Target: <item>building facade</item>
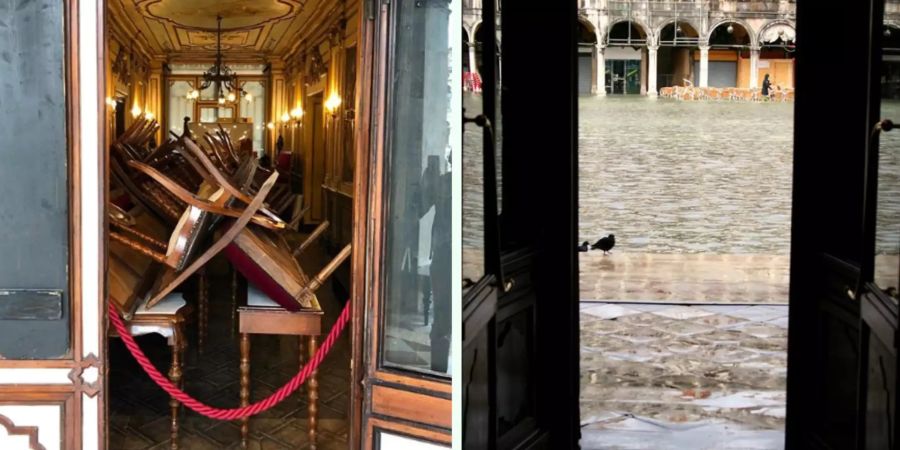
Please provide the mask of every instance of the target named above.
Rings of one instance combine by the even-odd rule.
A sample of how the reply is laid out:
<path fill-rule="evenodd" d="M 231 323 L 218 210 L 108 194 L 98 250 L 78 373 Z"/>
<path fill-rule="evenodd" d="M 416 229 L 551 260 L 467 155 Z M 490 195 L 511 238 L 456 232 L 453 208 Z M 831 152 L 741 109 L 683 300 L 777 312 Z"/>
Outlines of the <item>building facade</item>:
<path fill-rule="evenodd" d="M 668 86 L 733 87 L 743 88 L 760 87 L 764 76 L 768 73 L 773 84 L 785 88 L 794 87 L 793 54 L 796 37 L 794 0 L 763 1 L 711 0 L 678 1 L 674 0 L 580 0 L 579 92 L 603 95 L 608 93 L 656 95 L 660 88 Z M 464 6 L 463 32 L 468 48 L 468 57 L 464 64 L 465 69 L 478 66 L 480 34 L 481 0 L 466 0 Z"/>

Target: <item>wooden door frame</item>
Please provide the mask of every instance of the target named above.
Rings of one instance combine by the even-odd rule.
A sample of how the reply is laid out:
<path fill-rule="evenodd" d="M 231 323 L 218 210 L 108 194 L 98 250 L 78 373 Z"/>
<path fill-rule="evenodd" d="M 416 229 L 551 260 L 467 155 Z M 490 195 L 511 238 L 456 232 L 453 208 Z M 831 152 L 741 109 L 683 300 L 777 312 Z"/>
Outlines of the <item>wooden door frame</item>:
<path fill-rule="evenodd" d="M 104 93 L 105 81 L 105 4 L 104 0 L 67 0 L 63 2 L 65 51 L 64 57 L 67 151 L 68 162 L 69 258 L 70 351 L 64 358 L 48 360 L 0 360 L 0 375 L 4 384 L 0 385 L 0 405 L 26 408 L 45 406 L 58 407 L 61 415 L 59 419 L 60 444 L 62 449 L 88 450 L 105 447 L 103 440 L 106 424 L 105 345 L 103 319 L 105 315 L 105 283 L 105 242 L 103 232 L 104 216 L 100 207 L 105 201 L 105 123 L 102 119 L 107 114 Z M 3 417 L 13 425 L 1 424 L 12 434 L 28 434 L 33 442 L 40 438 L 41 427 L 16 424 L 16 417 Z"/>
<path fill-rule="evenodd" d="M 352 290 L 353 311 L 352 360 L 363 364 L 353 364 L 352 371 L 350 445 L 351 449 L 371 449 L 377 432 L 382 430 L 449 446 L 451 439 L 451 384 L 449 380 L 392 369 L 380 365 L 379 345 L 384 294 L 382 278 L 385 213 L 384 207 L 386 143 L 390 133 L 386 118 L 391 105 L 389 84 L 393 51 L 395 15 L 392 2 L 365 1 L 360 17 L 360 32 L 357 50 L 357 98 L 355 107 L 357 137 L 353 221 L 353 246 L 356 250 L 352 257 Z M 403 402 L 384 401 L 393 396 L 403 397 Z M 422 409 L 409 405 L 428 405 Z"/>

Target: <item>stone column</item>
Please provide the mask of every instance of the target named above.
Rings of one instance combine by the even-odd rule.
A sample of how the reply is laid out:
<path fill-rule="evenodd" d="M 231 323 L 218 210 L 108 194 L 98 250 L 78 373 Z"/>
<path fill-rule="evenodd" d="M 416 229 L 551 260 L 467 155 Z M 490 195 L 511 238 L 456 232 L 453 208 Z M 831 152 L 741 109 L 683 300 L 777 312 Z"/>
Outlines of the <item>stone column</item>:
<path fill-rule="evenodd" d="M 478 69 L 476 63 L 476 44 L 473 42 L 469 42 L 468 47 L 468 54 L 470 71 L 473 73 L 478 73 Z"/>
<path fill-rule="evenodd" d="M 707 45 L 700 47 L 700 63 L 699 86 L 702 87 L 708 87 L 709 56 L 709 51 L 710 47 Z"/>
<path fill-rule="evenodd" d="M 658 46 L 648 46 L 648 82 L 647 95 L 651 96 L 655 96 L 658 94 L 657 83 L 657 58 Z"/>
<path fill-rule="evenodd" d="M 605 47 L 595 46 L 596 56 L 595 65 L 596 75 L 596 89 L 595 93 L 600 96 L 606 96 L 605 57 Z"/>
<path fill-rule="evenodd" d="M 749 88 L 755 88 L 759 87 L 758 74 L 759 58 L 760 48 L 751 48 L 750 53 L 750 65 Z"/>

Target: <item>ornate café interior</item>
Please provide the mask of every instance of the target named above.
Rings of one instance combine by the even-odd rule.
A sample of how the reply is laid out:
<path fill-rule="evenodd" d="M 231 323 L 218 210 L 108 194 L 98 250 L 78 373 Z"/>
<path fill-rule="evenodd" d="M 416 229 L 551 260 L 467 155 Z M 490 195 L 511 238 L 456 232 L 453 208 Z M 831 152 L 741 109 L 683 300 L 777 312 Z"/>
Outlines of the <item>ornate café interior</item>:
<path fill-rule="evenodd" d="M 354 120 L 358 27 L 357 2 L 123 1 L 107 2 L 107 126 L 109 148 L 109 298 L 119 309 L 132 336 L 171 381 L 196 397 L 217 405 L 245 405 L 271 394 L 310 358 L 349 297 L 354 156 Z M 111 325 L 109 344 L 109 448 L 154 448 L 161 443 L 172 448 L 229 448 L 234 444 L 252 448 L 347 447 L 349 394 L 349 340 L 343 339 L 305 386 L 271 414 L 230 422 L 218 422 L 188 411 L 143 375 Z M 239 233 L 219 251 L 220 243 L 240 227 Z"/>
<path fill-rule="evenodd" d="M 398 220 L 389 233 L 410 233 L 413 243 L 387 241 L 385 271 L 392 271 L 381 319 L 370 324 L 361 296 L 370 284 L 361 268 L 370 264 L 366 230 L 354 220 L 381 191 L 379 186 L 366 190 L 367 171 L 380 156 L 369 157 L 367 95 L 381 78 L 368 69 L 378 56 L 364 40 L 366 28 L 375 29 L 359 1 L 305 0 L 250 1 L 242 0 L 107 0 L 105 77 L 108 225 L 107 296 L 117 311 L 108 328 L 107 436 L 109 449 L 210 448 L 293 449 L 400 448 L 387 445 L 392 424 L 427 411 L 444 425 L 418 433 L 404 421 L 404 436 L 441 444 L 449 442 L 449 290 L 432 289 L 428 265 L 437 259 L 421 220 L 434 221 L 430 206 L 407 223 Z M 261 414 L 237 420 L 215 420 L 196 413 L 158 387 L 131 354 L 124 329 L 164 378 L 203 402 L 218 408 L 245 407 L 273 395 L 326 346 L 327 356 L 311 371 L 296 393 Z M 409 378 L 439 394 L 440 401 L 393 414 L 390 400 L 416 401 L 403 386 Z M 403 366 L 388 390 L 377 387 L 382 366 Z M 335 324 L 351 319 L 346 332 L 332 342 L 326 336 Z M 447 3 L 432 2 L 429 14 L 447 21 Z M 396 139 L 421 139 L 428 126 L 408 133 L 398 129 Z M 425 172 L 439 167 L 436 151 Z M 420 177 L 423 168 L 410 169 L 410 177 Z M 391 191 L 392 200 L 405 192 Z M 383 358 L 372 364 L 370 354 Z"/>

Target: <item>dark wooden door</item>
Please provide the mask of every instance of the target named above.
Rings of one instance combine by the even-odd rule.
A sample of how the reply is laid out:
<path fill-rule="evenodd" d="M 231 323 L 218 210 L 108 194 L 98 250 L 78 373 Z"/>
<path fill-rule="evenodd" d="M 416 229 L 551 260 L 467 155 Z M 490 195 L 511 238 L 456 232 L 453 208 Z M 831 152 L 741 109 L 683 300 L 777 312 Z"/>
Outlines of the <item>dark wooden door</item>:
<path fill-rule="evenodd" d="M 872 125 L 871 137 L 866 153 L 863 253 L 858 296 L 860 300 L 860 408 L 858 432 L 860 448 L 871 449 L 898 448 L 896 407 L 899 396 L 897 382 L 900 315 L 897 290 L 900 285 L 900 177 L 900 137 L 893 129 L 893 121 L 900 120 L 900 105 L 893 101 L 896 78 L 893 74 L 896 60 L 900 52 L 900 30 L 885 24 L 892 18 L 885 15 L 884 3 L 874 3 L 872 11 L 872 23 L 870 33 L 872 44 L 872 72 L 879 77 L 870 92 L 871 110 L 877 112 L 869 118 Z"/>
<path fill-rule="evenodd" d="M 577 261 L 575 250 L 576 204 L 577 20 L 575 2 L 511 1 L 482 1 L 482 20 L 477 32 L 483 88 L 480 97 L 464 98 L 465 116 L 473 121 L 464 127 L 463 271 L 466 276 L 467 246 L 483 248 L 483 254 L 473 258 L 484 269 L 470 276 L 472 285 L 464 295 L 463 438 L 466 448 L 491 449 L 534 448 L 570 449 L 578 446 L 578 374 Z M 484 202 L 480 213 L 466 213 L 466 190 L 469 185 L 467 164 L 481 168 L 471 182 L 481 187 Z M 484 138 L 480 145 L 467 139 L 473 134 Z M 481 238 L 466 227 L 480 227 Z"/>
<path fill-rule="evenodd" d="M 797 2 L 797 52 L 795 120 L 795 165 L 788 357 L 788 395 L 786 448 L 897 448 L 892 435 L 896 394 L 896 300 L 880 291 L 873 282 L 876 253 L 876 225 L 880 213 L 876 199 L 879 188 L 877 165 L 879 133 L 873 128 L 882 118 L 880 94 L 881 90 L 884 0 L 871 0 L 847 8 L 840 2 Z M 845 63 L 848 70 L 841 72 L 839 84 L 822 76 L 835 50 L 851 56 Z M 849 34 L 834 48 L 821 41 L 829 32 L 824 22 L 840 20 Z M 839 85 L 841 94 L 832 102 L 822 102 L 819 93 L 835 90 Z M 880 250 L 890 250 L 880 238 Z"/>

